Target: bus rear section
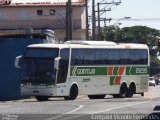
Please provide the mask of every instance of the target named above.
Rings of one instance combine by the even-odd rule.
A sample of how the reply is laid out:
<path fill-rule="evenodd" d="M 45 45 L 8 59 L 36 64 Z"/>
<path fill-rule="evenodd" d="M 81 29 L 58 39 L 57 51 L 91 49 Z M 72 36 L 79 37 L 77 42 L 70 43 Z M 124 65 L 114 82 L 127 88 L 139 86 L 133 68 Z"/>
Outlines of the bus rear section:
<path fill-rule="evenodd" d="M 92 99 L 104 98 L 106 94 L 114 95 L 112 96 L 115 98 L 128 97 L 132 97 L 134 93 L 135 94 L 139 94 L 143 95 L 145 94 L 143 93 L 148 91 L 149 66 L 150 61 L 149 58 L 149 53 L 148 48 L 146 45 L 132 44 L 125 44 L 127 45 L 105 46 L 95 46 L 83 48 L 72 48 L 71 53 L 71 62 L 70 77 L 71 81 L 75 81 L 76 80 L 80 87 L 79 88 L 80 94 L 83 94 L 88 95 L 89 98 Z"/>

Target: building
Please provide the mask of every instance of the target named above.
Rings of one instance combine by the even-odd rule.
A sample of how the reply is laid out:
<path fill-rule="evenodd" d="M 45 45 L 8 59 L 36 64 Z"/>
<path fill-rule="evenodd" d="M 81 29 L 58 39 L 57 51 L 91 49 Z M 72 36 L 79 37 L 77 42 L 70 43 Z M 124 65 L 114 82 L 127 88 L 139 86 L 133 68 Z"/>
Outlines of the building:
<path fill-rule="evenodd" d="M 27 28 L 33 28 L 34 31 L 37 31 L 45 29 L 49 29 L 54 30 L 57 39 L 64 41 L 66 34 L 66 2 L 69 0 L 0 0 L 0 34 L 6 34 L 11 31 L 17 32 L 15 31 L 18 30 L 18 34 L 20 30 L 23 30 Z M 86 15 L 85 4 L 85 0 L 72 0 L 72 7 L 73 13 L 72 11 L 73 17 L 72 16 L 73 21 L 73 39 L 86 39 Z"/>

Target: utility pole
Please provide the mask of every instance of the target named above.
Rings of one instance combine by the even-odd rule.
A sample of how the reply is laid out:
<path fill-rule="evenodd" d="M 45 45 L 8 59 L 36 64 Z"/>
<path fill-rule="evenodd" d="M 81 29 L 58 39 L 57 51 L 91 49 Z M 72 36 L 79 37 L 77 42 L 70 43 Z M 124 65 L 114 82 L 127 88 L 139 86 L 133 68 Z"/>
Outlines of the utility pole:
<path fill-rule="evenodd" d="M 72 40 L 72 33 L 73 29 L 72 20 L 72 4 L 71 0 L 68 0 L 68 2 L 66 2 L 66 40 Z"/>
<path fill-rule="evenodd" d="M 85 0 L 86 13 L 86 40 L 89 40 L 89 30 L 88 17 L 88 0 Z"/>
<path fill-rule="evenodd" d="M 66 24 L 66 34 L 65 41 L 68 41 L 68 27 L 69 29 L 68 20 L 68 2 L 66 2 L 66 22 L 65 20 Z"/>
<path fill-rule="evenodd" d="M 95 40 L 95 21 L 96 23 L 95 18 L 95 0 L 92 0 L 92 40 Z"/>
<path fill-rule="evenodd" d="M 100 30 L 101 32 L 100 28 L 101 30 L 100 25 L 100 8 L 99 7 L 100 3 L 98 1 L 97 5 L 98 9 L 97 7 L 98 11 L 97 9 L 98 15 L 98 35 L 97 39 L 100 40 Z"/>
<path fill-rule="evenodd" d="M 111 6 L 109 9 L 105 9 L 109 4 L 113 6 L 113 5 L 117 5 L 115 6 L 120 5 L 121 1 L 121 0 L 118 2 L 113 2 L 115 1 L 109 2 L 106 1 L 105 3 L 104 0 L 102 0 L 102 1 L 97 3 L 97 11 L 94 11 L 98 13 L 97 14 L 98 19 L 96 19 L 94 24 L 95 24 L 97 20 L 98 22 L 98 36 L 97 37 L 99 41 L 100 39 L 100 31 L 101 33 L 100 21 L 102 21 L 100 17 L 102 14 L 100 14 L 100 12 L 104 12 L 103 13 L 107 11 L 111 11 Z M 100 5 L 106 5 L 104 4 L 108 5 L 102 9 L 100 9 Z M 106 24 L 106 20 L 110 21 L 112 19 L 105 19 L 107 18 L 103 19 Z M 94 15 L 95 15 L 95 14 L 94 13 Z"/>
<path fill-rule="evenodd" d="M 71 0 L 68 0 L 68 7 L 69 9 L 68 14 L 68 18 L 69 28 L 68 39 L 71 40 L 72 40 L 72 33 L 73 29 L 72 22 L 72 4 Z"/>

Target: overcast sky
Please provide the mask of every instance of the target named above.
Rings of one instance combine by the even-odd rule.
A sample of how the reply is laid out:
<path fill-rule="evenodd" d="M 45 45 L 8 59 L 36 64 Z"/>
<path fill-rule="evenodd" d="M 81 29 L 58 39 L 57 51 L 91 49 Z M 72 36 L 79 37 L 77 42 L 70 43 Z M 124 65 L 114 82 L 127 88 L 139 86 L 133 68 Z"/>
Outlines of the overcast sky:
<path fill-rule="evenodd" d="M 106 13 L 107 14 L 103 14 L 101 17 L 111 18 L 115 19 L 109 23 L 107 22 L 108 25 L 118 23 L 123 23 L 119 26 L 122 27 L 138 25 L 142 25 L 147 26 L 153 28 L 159 29 L 160 31 L 160 0 L 121 0 L 122 3 L 118 6 L 115 6 L 115 5 L 111 7 L 111 11 Z M 125 20 L 119 20 L 119 22 L 116 20 L 124 17 L 131 17 L 131 19 Z M 93 0 L 90 0 L 89 5 L 89 13 L 91 13 L 92 1 Z M 97 1 L 98 2 L 100 2 L 103 0 L 95 0 L 96 5 L 97 5 Z M 114 0 L 105 0 L 103 1 L 111 2 Z M 105 6 L 101 5 L 101 9 Z M 97 9 L 97 6 L 96 6 L 95 5 L 96 9 Z M 114 1 L 118 1 L 120 0 L 116 0 Z M 103 21 L 101 24 L 103 25 Z M 106 8 L 108 8 L 107 6 Z"/>

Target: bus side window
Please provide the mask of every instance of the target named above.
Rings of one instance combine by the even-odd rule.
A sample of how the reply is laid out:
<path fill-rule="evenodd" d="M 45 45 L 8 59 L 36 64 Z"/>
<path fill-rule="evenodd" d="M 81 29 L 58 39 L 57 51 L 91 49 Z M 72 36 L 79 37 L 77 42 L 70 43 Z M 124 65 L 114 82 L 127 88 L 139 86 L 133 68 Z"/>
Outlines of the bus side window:
<path fill-rule="evenodd" d="M 118 50 L 120 51 L 120 61 L 121 59 L 120 64 L 128 65 L 129 63 L 129 50 L 125 49 Z"/>
<path fill-rule="evenodd" d="M 148 51 L 146 50 L 139 50 L 139 53 L 141 53 L 140 58 L 141 56 L 140 60 L 141 58 L 140 63 L 143 64 L 147 64 L 148 62 L 148 56 L 147 58 L 148 54 Z"/>
<path fill-rule="evenodd" d="M 95 51 L 96 55 L 94 56 L 96 56 L 95 61 L 96 59 L 95 64 L 99 65 L 103 65 L 108 64 L 108 52 L 107 51 L 109 50 L 105 49 L 96 49 Z"/>
<path fill-rule="evenodd" d="M 65 48 L 66 49 L 61 49 L 60 54 L 61 59 L 60 60 L 58 74 L 57 83 L 64 83 L 66 80 L 68 71 L 69 57 L 69 49 Z"/>
<path fill-rule="evenodd" d="M 114 65 L 115 63 L 115 65 L 120 64 L 120 56 L 119 49 L 109 49 L 108 51 L 109 59 L 109 63 L 110 65 Z"/>

